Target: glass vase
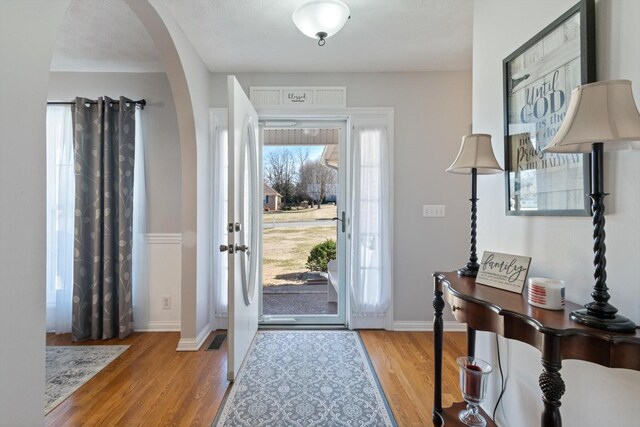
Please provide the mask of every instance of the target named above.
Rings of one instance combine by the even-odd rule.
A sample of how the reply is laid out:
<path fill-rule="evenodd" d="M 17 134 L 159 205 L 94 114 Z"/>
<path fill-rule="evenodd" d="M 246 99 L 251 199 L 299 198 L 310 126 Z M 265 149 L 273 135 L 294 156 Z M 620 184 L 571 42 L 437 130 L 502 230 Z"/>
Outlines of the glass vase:
<path fill-rule="evenodd" d="M 460 387 L 463 397 L 467 404 L 467 408 L 459 413 L 459 420 L 467 426 L 482 427 L 486 426 L 486 420 L 478 413 L 478 406 L 485 398 L 488 375 L 491 373 L 493 368 L 485 361 L 472 357 L 460 357 L 456 360 L 459 367 L 460 377 Z"/>

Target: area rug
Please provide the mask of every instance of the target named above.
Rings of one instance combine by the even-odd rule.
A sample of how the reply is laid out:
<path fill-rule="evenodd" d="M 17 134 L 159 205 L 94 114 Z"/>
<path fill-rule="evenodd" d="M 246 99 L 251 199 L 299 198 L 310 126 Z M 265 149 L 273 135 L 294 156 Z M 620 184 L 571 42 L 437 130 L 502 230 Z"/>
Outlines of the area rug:
<path fill-rule="evenodd" d="M 388 427 L 396 424 L 376 377 L 363 344 L 357 332 L 347 331 L 258 331 L 245 361 L 214 422 L 213 426 L 257 426 L 272 427 L 297 426 L 301 427 L 320 426 L 373 426 Z"/>
<path fill-rule="evenodd" d="M 46 346 L 45 393 L 45 414 L 48 413 L 125 351 L 130 346 L 126 345 L 106 345 L 102 346 Z"/>

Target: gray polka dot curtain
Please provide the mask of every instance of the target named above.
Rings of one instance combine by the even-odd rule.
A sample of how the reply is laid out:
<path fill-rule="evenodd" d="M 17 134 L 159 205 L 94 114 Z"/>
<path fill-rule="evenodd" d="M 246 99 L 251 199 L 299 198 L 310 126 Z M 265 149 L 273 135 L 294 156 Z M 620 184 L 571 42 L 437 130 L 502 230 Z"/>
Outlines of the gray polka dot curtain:
<path fill-rule="evenodd" d="M 133 325 L 132 306 L 132 239 L 133 193 L 135 153 L 135 103 L 123 97 L 116 101 L 104 96 L 96 102 L 83 98 L 76 98 L 76 107 L 74 113 L 74 143 L 76 192 L 75 201 L 74 240 L 74 273 L 72 316 L 72 336 L 74 341 L 105 339 L 116 337 L 123 338 L 130 334 Z"/>

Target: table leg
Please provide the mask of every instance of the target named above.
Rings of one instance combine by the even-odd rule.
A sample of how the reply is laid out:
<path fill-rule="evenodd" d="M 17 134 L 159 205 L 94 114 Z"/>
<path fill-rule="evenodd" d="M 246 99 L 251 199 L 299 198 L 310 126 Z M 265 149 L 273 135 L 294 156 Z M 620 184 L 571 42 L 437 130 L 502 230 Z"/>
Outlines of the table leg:
<path fill-rule="evenodd" d="M 438 426 L 442 425 L 442 402 L 441 398 L 442 390 L 442 365 L 443 343 L 443 324 L 442 315 L 445 304 L 443 298 L 443 292 L 436 290 L 434 294 L 433 306 L 434 310 L 434 397 L 433 418 L 434 425 Z"/>
<path fill-rule="evenodd" d="M 544 335 L 542 358 L 542 364 L 544 369 L 539 378 L 539 384 L 543 394 L 543 398 L 544 406 L 541 419 L 541 425 L 544 427 L 562 427 L 562 421 L 560 412 L 561 398 L 565 391 L 565 385 L 559 372 L 562 366 L 562 362 L 559 337 L 548 335 Z"/>
<path fill-rule="evenodd" d="M 470 357 L 475 357 L 475 349 L 476 333 L 475 329 L 471 328 L 472 327 L 467 326 L 467 355 Z"/>

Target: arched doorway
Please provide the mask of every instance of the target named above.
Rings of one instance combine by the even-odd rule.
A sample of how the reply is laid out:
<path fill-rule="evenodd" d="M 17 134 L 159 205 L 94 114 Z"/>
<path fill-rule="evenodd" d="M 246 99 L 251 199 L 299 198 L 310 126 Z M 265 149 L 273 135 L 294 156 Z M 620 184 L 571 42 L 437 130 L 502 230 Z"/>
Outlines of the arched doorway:
<path fill-rule="evenodd" d="M 44 384 L 44 342 L 43 338 L 45 297 L 42 282 L 45 276 L 45 208 L 44 133 L 49 69 L 56 35 L 69 0 L 29 2 L 9 1 L 0 3 L 0 52 L 2 76 L 0 91 L 8 101 L 2 108 L 0 171 L 1 251 L 2 288 L 6 289 L 1 308 L 1 327 L 3 344 L 0 392 L 0 425 L 42 425 L 43 414 L 41 409 Z M 147 1 L 126 1 L 144 24 L 162 55 L 176 106 L 179 129 L 182 165 L 181 229 L 183 236 L 182 263 L 182 294 L 183 312 L 187 318 L 182 319 L 182 336 L 195 339 L 197 323 L 196 298 L 196 140 L 207 137 L 207 110 L 201 120 L 205 126 L 199 128 L 188 82 L 194 70 L 201 71 L 194 61 L 184 68 L 181 59 L 194 59 L 195 52 L 189 52 L 184 40 L 174 40 L 171 33 L 178 28 L 169 29 L 158 11 Z"/>

